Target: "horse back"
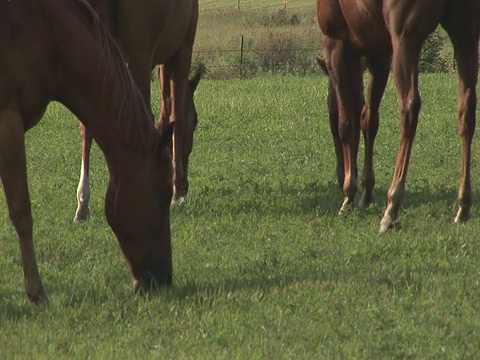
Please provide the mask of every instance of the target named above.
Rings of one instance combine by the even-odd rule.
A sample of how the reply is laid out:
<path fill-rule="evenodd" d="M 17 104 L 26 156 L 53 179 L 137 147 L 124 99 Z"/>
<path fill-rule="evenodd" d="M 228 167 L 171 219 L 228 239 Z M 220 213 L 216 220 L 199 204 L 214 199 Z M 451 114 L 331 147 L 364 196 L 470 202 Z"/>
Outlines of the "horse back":
<path fill-rule="evenodd" d="M 198 0 L 183 0 L 167 1 L 161 0 L 149 1 L 123 0 L 117 8 L 112 7 L 108 0 L 88 0 L 97 2 L 101 5 L 107 3 L 110 9 L 110 14 L 104 13 L 102 20 L 106 20 L 116 31 L 115 36 L 125 55 L 134 54 L 153 54 L 153 63 L 164 63 L 176 53 L 181 46 L 193 47 L 198 16 Z M 112 11 L 116 12 L 112 17 Z"/>

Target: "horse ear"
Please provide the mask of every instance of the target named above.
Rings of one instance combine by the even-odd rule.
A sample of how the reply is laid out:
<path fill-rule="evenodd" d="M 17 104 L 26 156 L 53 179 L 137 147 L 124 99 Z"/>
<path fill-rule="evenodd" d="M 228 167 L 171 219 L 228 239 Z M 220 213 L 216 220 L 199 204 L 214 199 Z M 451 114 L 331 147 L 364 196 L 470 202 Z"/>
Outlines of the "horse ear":
<path fill-rule="evenodd" d="M 200 81 L 203 76 L 207 71 L 205 66 L 203 63 L 199 63 L 199 66 L 198 64 L 197 69 L 193 77 L 193 78 L 190 79 L 189 83 L 189 87 L 192 94 L 194 93 Z"/>

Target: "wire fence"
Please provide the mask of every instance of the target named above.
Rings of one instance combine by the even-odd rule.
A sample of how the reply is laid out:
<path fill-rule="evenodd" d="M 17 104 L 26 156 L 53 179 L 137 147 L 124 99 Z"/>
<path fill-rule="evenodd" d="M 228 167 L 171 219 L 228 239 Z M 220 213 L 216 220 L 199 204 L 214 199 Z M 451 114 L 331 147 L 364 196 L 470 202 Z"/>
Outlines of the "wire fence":
<path fill-rule="evenodd" d="M 214 79 L 219 79 L 239 77 L 248 77 L 266 73 L 303 75 L 323 73 L 318 66 L 316 59 L 322 56 L 322 47 L 309 47 L 297 48 L 293 47 L 283 48 L 247 49 L 243 45 L 243 37 L 237 49 L 194 49 L 194 62 L 202 62 L 206 67 L 208 72 L 207 76 Z M 441 50 L 434 54 L 424 54 L 421 60 L 420 69 L 423 72 L 445 72 L 456 71 L 456 67 L 453 48 L 450 43 L 444 43 Z"/>
<path fill-rule="evenodd" d="M 203 15 L 205 28 L 203 33 L 204 37 L 194 49 L 194 61 L 203 63 L 209 72 L 208 76 L 215 78 L 246 77 L 264 73 L 273 73 L 302 75 L 322 72 L 315 59 L 322 54 L 321 41 L 321 33 L 317 23 L 313 3 L 302 0 L 234 0 L 205 0 L 200 2 L 200 10 Z M 432 34 L 425 44 L 420 61 L 420 70 L 424 72 L 447 72 L 456 70 L 452 47 L 444 30 L 438 30 Z M 212 36 L 211 32 L 221 32 L 221 36 Z M 234 35 L 238 31 L 245 31 L 246 37 L 242 34 Z M 271 7 L 277 10 L 272 12 Z"/>
<path fill-rule="evenodd" d="M 242 77 L 254 75 L 261 73 L 277 73 L 282 74 L 289 73 L 301 75 L 320 72 L 315 65 L 315 59 L 321 53 L 321 49 L 317 48 L 287 48 L 289 49 L 241 50 L 200 50 L 194 51 L 194 59 L 205 64 L 211 77 L 215 78 L 234 77 Z M 210 61 L 204 59 L 214 59 Z M 222 59 L 221 55 L 225 55 Z"/>
<path fill-rule="evenodd" d="M 271 8 L 287 10 L 288 8 L 309 5 L 313 5 L 313 3 L 303 1 L 289 0 L 270 0 L 266 1 L 250 0 L 233 0 L 228 4 L 224 4 L 224 1 L 218 1 L 213 0 L 209 1 L 200 1 L 200 13 L 213 10 L 218 11 L 231 10 L 240 11 L 244 9 L 266 9 Z"/>

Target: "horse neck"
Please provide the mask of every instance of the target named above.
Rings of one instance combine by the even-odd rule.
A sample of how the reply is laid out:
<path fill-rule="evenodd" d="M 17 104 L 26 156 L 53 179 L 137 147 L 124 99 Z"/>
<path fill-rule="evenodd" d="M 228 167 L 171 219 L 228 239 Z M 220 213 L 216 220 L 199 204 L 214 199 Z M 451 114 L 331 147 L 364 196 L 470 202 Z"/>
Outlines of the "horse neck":
<path fill-rule="evenodd" d="M 154 152 L 158 137 L 153 125 L 152 114 L 147 108 L 140 93 L 130 75 L 126 67 L 118 49 L 101 24 L 95 22 L 95 32 L 82 21 L 74 21 L 70 19 L 63 24 L 66 29 L 63 33 L 63 41 L 70 45 L 61 47 L 63 63 L 62 68 L 62 79 L 60 83 L 58 94 L 58 100 L 66 105 L 85 125 L 105 154 L 107 161 L 122 161 L 124 153 L 149 154 Z"/>

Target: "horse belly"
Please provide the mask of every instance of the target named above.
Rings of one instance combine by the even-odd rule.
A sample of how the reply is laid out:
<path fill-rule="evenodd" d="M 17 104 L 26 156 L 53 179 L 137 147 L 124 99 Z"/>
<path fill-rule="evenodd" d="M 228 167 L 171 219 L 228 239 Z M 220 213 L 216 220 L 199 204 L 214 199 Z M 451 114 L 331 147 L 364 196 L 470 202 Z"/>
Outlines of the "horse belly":
<path fill-rule="evenodd" d="M 10 107 L 18 109 L 22 115 L 25 130 L 34 126 L 41 118 L 55 90 L 57 73 L 52 59 L 48 56 L 50 43 L 48 33 L 38 29 L 30 29 L 25 25 L 25 29 L 15 28 L 15 24 L 7 24 L 5 33 L 0 39 L 0 53 L 2 57 L 0 61 L 0 110 Z M 25 23 L 29 24 L 26 18 Z"/>

